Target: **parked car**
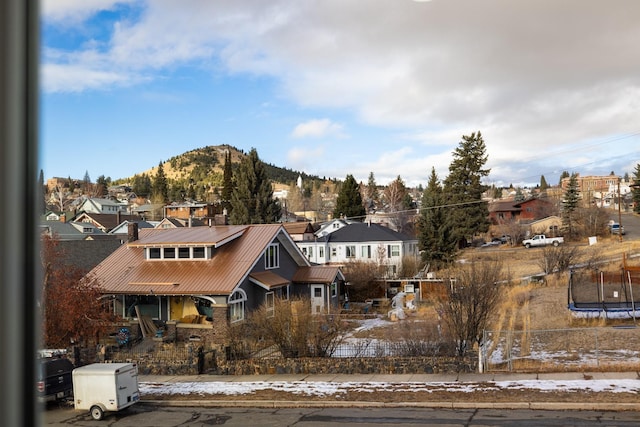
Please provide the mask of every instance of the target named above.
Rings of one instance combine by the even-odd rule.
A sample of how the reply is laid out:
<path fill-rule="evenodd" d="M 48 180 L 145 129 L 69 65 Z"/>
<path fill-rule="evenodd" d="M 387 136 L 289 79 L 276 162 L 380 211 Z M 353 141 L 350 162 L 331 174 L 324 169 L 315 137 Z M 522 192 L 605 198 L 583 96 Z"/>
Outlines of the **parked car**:
<path fill-rule="evenodd" d="M 564 243 L 563 237 L 547 237 L 542 234 L 538 234 L 529 239 L 522 240 L 523 245 L 527 248 L 541 246 L 545 246 L 550 245 L 557 246 L 560 244 Z"/>
<path fill-rule="evenodd" d="M 616 235 L 620 234 L 621 235 L 625 235 L 625 231 L 624 226 L 621 225 L 617 223 L 614 223 L 609 226 L 611 234 L 616 234 Z"/>
<path fill-rule="evenodd" d="M 73 392 L 73 385 L 72 374 L 74 366 L 70 360 L 63 357 L 45 357 L 38 359 L 36 384 L 37 390 L 38 400 L 44 402 L 62 400 L 72 396 Z"/>

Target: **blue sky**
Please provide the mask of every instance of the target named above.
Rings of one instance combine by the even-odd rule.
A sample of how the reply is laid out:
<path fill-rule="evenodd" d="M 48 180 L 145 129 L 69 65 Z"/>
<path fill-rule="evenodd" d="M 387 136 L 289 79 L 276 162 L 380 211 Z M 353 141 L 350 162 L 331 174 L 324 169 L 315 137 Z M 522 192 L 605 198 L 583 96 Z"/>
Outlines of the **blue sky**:
<path fill-rule="evenodd" d="M 270 0 L 163 0 L 141 1 L 87 0 L 42 0 L 40 161 L 45 176 L 84 178 L 86 171 L 94 181 L 100 174 L 116 179 L 142 172 L 180 153 L 210 145 L 228 144 L 247 151 L 255 147 L 264 162 L 324 177 L 343 179 L 348 173 L 364 183 L 372 171 L 378 184 L 387 184 L 399 175 L 408 186 L 426 185 L 432 166 L 443 180 L 461 136 L 482 131 L 492 172 L 485 182 L 498 185 L 536 185 L 541 175 L 554 184 L 563 170 L 584 175 L 632 174 L 640 159 L 640 24 L 640 1 L 626 1 L 476 0 Z"/>

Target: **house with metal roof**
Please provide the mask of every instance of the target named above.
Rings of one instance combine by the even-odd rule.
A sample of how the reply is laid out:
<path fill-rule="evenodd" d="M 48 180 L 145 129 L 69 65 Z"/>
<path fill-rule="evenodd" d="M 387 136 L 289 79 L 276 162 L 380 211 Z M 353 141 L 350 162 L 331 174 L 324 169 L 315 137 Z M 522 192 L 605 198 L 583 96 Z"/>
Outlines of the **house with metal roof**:
<path fill-rule="evenodd" d="M 354 261 L 375 262 L 387 267 L 387 277 L 396 277 L 404 257 L 419 257 L 418 240 L 405 234 L 397 232 L 383 225 L 366 222 L 336 220 L 317 230 L 315 241 L 300 241 L 296 242 L 303 253 L 312 263 L 324 265 L 342 265 Z"/>
<path fill-rule="evenodd" d="M 180 333 L 188 335 L 190 328 L 197 328 L 198 337 L 204 335 L 213 340 L 220 340 L 227 324 L 244 321 L 246 314 L 264 304 L 273 306 L 276 297 L 287 299 L 295 295 L 309 296 L 313 313 L 328 313 L 331 307 L 338 305 L 345 278 L 338 266 L 314 266 L 304 255 L 281 224 L 267 224 L 138 229 L 135 223 L 131 223 L 127 241 L 88 274 L 97 280 L 111 309 L 122 318 L 134 320 L 144 316 L 161 323 L 172 323 Z"/>

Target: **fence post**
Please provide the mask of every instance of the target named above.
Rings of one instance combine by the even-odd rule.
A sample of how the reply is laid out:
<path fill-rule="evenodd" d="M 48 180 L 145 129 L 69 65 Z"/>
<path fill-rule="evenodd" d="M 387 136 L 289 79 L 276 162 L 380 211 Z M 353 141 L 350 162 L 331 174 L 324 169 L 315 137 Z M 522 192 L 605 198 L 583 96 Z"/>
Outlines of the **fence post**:
<path fill-rule="evenodd" d="M 479 373 L 484 373 L 484 356 L 486 337 L 486 330 L 483 330 L 483 338 L 479 346 L 478 357 L 478 367 Z"/>
<path fill-rule="evenodd" d="M 600 366 L 599 361 L 599 355 L 598 336 L 598 328 L 595 328 L 595 343 L 596 361 L 596 366 L 598 367 Z"/>

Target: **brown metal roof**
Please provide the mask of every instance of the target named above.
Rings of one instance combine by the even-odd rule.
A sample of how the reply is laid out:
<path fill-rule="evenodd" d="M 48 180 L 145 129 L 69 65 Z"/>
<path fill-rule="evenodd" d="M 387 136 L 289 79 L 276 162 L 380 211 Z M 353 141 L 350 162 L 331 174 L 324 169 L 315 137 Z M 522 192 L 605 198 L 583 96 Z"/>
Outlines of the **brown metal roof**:
<path fill-rule="evenodd" d="M 275 288 L 287 285 L 291 283 L 289 280 L 271 271 L 268 270 L 266 271 L 251 273 L 249 277 L 261 286 L 269 290 Z"/>
<path fill-rule="evenodd" d="M 292 281 L 296 283 L 323 283 L 327 284 L 332 283 L 338 274 L 341 279 L 344 279 L 340 271 L 339 267 L 322 265 L 323 266 L 312 266 L 299 268 L 293 277 Z"/>
<path fill-rule="evenodd" d="M 286 222 L 282 224 L 286 230 L 291 234 L 313 233 L 313 228 L 310 222 Z"/>
<path fill-rule="evenodd" d="M 248 275 L 267 247 L 283 230 L 280 224 L 225 226 L 167 229 L 145 229 L 140 231 L 140 240 L 122 246 L 92 270 L 91 274 L 99 281 L 104 293 L 125 294 L 190 295 L 202 294 L 211 295 L 229 295 Z M 144 246 L 195 245 L 197 244 L 216 246 L 212 258 L 207 260 L 144 260 Z"/>
<path fill-rule="evenodd" d="M 149 247 L 172 246 L 181 245 L 185 246 L 194 245 L 203 245 L 220 246 L 231 240 L 241 236 L 248 227 L 245 225 L 237 225 L 233 226 L 199 227 L 188 228 L 148 229 L 140 230 L 139 240 L 129 243 L 128 246 L 133 247 Z"/>

